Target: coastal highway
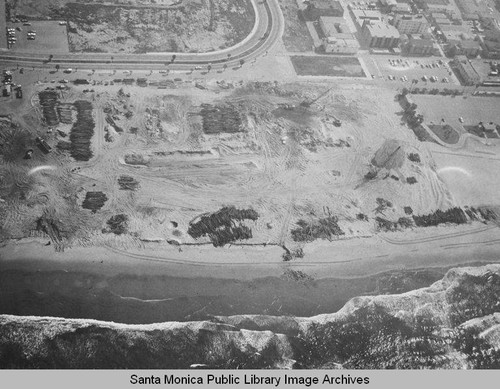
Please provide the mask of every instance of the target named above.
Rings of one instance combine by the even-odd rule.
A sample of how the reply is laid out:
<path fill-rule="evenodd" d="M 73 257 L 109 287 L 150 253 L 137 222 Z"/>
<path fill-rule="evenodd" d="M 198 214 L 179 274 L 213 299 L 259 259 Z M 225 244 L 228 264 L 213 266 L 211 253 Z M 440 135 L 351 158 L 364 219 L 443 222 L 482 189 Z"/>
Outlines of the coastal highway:
<path fill-rule="evenodd" d="M 125 68 L 146 70 L 158 68 L 176 70 L 191 70 L 194 66 L 221 65 L 239 64 L 240 60 L 248 61 L 263 55 L 274 46 L 283 34 L 284 26 L 284 19 L 277 0 L 251 0 L 254 8 L 255 16 L 255 24 L 250 34 L 241 42 L 229 48 L 206 53 L 160 53 L 138 54 L 96 53 L 69 53 L 60 54 L 54 53 L 52 59 L 48 61 L 50 53 L 23 53 L 4 51 L 0 53 L 0 62 L 18 64 L 22 66 L 38 66 L 43 65 L 51 67 L 58 63 L 61 67 L 94 68 Z M 174 62 L 171 61 L 174 54 L 176 57 Z"/>

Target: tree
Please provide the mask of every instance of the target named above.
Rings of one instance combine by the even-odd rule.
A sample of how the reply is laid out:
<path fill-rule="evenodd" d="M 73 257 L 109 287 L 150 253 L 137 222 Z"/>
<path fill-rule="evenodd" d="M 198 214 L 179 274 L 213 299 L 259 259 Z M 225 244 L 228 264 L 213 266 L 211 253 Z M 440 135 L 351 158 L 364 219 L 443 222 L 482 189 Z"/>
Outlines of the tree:
<path fill-rule="evenodd" d="M 56 71 L 59 71 L 60 67 L 59 63 L 58 65 L 57 63 L 55 66 Z"/>
<path fill-rule="evenodd" d="M 212 68 L 213 67 L 209 64 L 207 67 L 207 71 L 210 72 Z"/>
<path fill-rule="evenodd" d="M 223 70 L 225 71 L 227 69 L 228 65 L 226 64 L 223 65 Z"/>
<path fill-rule="evenodd" d="M 243 66 L 245 62 L 244 59 L 242 59 L 238 62 L 240 63 L 240 67 L 242 67 Z"/>
<path fill-rule="evenodd" d="M 173 63 L 175 61 L 176 57 L 175 53 L 174 55 L 172 55 L 171 63 L 172 62 Z"/>
<path fill-rule="evenodd" d="M 51 55 L 50 53 L 48 61 L 50 61 L 48 62 L 52 61 L 53 57 L 52 53 Z"/>

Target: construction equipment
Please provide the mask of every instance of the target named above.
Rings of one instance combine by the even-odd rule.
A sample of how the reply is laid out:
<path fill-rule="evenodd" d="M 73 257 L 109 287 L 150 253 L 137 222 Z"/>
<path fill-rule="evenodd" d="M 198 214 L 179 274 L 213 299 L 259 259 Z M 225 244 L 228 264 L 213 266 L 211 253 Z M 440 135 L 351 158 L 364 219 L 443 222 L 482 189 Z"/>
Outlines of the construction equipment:
<path fill-rule="evenodd" d="M 38 147 L 46 154 L 50 153 L 50 152 L 52 149 L 44 139 L 40 137 L 37 137 L 35 140 Z"/>
<path fill-rule="evenodd" d="M 321 94 L 321 95 L 314 99 L 309 101 L 305 100 L 300 104 L 303 107 L 308 108 L 322 98 L 328 94 L 333 88 L 330 88 L 325 92 Z"/>

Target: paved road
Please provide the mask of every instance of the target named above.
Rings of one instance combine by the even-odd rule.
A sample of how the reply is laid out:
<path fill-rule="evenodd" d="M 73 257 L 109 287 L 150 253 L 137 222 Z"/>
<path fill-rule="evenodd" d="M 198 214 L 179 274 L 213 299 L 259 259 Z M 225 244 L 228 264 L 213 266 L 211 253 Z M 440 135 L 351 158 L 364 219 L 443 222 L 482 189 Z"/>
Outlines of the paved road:
<path fill-rule="evenodd" d="M 171 64 L 172 53 L 142 54 L 116 54 L 88 53 L 54 54 L 51 62 L 47 62 L 49 54 L 31 53 L 0 52 L 0 61 L 14 63 L 26 66 L 39 66 L 43 64 L 52 67 L 56 63 L 63 67 L 111 68 L 150 69 L 164 69 L 168 68 L 174 70 L 188 70 L 196 66 L 205 66 L 211 63 L 213 67 L 222 67 L 225 63 L 229 66 L 237 65 L 242 58 L 245 62 L 264 54 L 271 49 L 281 36 L 284 28 L 284 20 L 277 0 L 252 0 L 256 14 L 256 23 L 251 35 L 242 42 L 230 48 L 214 52 L 204 53 L 176 53 L 176 60 Z"/>

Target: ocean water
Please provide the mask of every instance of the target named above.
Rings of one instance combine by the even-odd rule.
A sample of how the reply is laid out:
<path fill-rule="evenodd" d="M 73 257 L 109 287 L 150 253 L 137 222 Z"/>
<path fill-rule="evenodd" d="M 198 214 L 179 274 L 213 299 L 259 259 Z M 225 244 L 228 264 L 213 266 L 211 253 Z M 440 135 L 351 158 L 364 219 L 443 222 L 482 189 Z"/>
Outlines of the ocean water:
<path fill-rule="evenodd" d="M 160 275 L 139 275 L 123 274 L 111 276 L 72 271 L 0 270 L 0 314 L 47 316 L 71 318 L 84 318 L 133 324 L 143 324 L 167 321 L 191 321 L 208 319 L 215 315 L 263 314 L 270 315 L 312 316 L 317 314 L 336 312 L 351 298 L 361 295 L 372 295 L 403 292 L 429 285 L 442 277 L 447 269 L 434 269 L 384 273 L 364 278 L 350 279 L 295 280 L 288 277 L 266 277 L 249 281 L 208 278 L 183 278 Z"/>

